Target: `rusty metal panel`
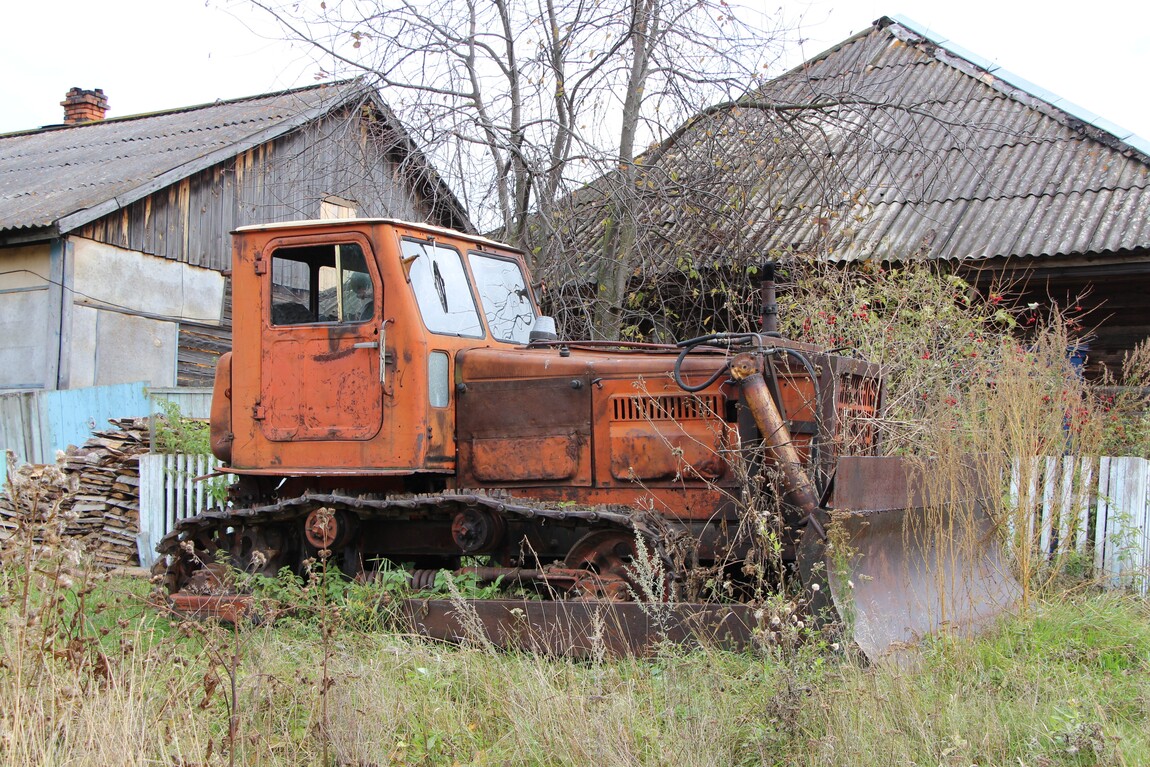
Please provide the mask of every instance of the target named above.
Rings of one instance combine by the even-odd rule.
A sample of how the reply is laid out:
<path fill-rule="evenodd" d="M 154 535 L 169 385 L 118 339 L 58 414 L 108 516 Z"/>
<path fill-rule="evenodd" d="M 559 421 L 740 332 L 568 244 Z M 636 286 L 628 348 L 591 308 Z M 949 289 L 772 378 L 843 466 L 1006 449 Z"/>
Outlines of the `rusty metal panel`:
<path fill-rule="evenodd" d="M 458 426 L 460 439 L 524 436 L 547 436 L 560 432 L 569 431 L 590 438 L 590 385 L 581 377 L 564 377 L 550 378 L 524 378 L 520 380 L 486 381 L 465 381 L 458 397 L 460 413 Z M 506 373 L 514 376 L 515 369 L 507 368 Z"/>
<path fill-rule="evenodd" d="M 456 603 L 449 600 L 412 600 L 404 601 L 403 612 L 417 634 L 453 642 L 489 642 L 497 647 L 573 657 L 588 657 L 600 653 L 617 656 L 653 654 L 659 642 L 668 641 L 686 647 L 696 646 L 729 649 L 743 649 L 753 642 L 756 624 L 753 609 L 745 605 L 612 603 L 588 601 L 492 600 L 472 600 Z M 482 636 L 474 636 L 475 627 L 481 627 Z"/>
<path fill-rule="evenodd" d="M 618 393 L 609 395 L 607 434 L 610 447 L 610 477 L 621 482 L 718 480 L 728 474 L 729 468 L 724 452 L 735 444 L 729 427 L 721 420 L 725 399 L 716 392 L 694 395 L 685 393 L 649 392 L 645 383 L 637 392 L 633 381 L 603 382 L 602 397 L 608 392 L 631 390 L 630 394 Z M 608 478 L 600 475 L 597 480 L 603 485 Z"/>
<path fill-rule="evenodd" d="M 476 439 L 464 443 L 465 466 L 478 481 L 485 482 L 518 482 L 536 480 L 551 482 L 565 480 L 575 480 L 586 461 L 582 461 L 586 440 L 575 434 L 547 437 L 528 437 Z"/>
<path fill-rule="evenodd" d="M 673 424 L 653 424 L 645 426 L 630 424 L 622 427 L 612 424 L 609 436 L 611 453 L 610 476 L 617 481 L 626 482 L 642 481 L 705 480 L 709 481 L 718 480 L 728 474 L 729 468 L 723 454 L 723 433 L 699 433 L 699 429 L 685 429 Z"/>
<path fill-rule="evenodd" d="M 595 484 L 600 487 L 652 487 L 672 484 L 681 488 L 716 483 L 726 486 L 734 481 L 726 453 L 737 444 L 733 426 L 726 422 L 727 398 L 721 384 L 698 394 L 685 393 L 668 377 L 673 360 L 668 359 L 662 375 L 623 375 L 596 379 L 593 395 L 596 444 Z M 720 360 L 709 360 L 712 366 L 726 364 Z"/>
<path fill-rule="evenodd" d="M 590 385 L 584 379 L 563 376 L 558 378 L 464 382 L 457 396 L 458 464 L 462 483 L 526 482 L 530 481 L 551 482 L 563 481 L 578 485 L 590 484 L 591 477 Z"/>
<path fill-rule="evenodd" d="M 382 387 L 380 383 L 378 354 L 369 349 L 356 348 L 357 343 L 373 343 L 371 333 L 356 332 L 360 327 L 333 326 L 323 327 L 291 328 L 292 338 L 272 339 L 264 346 L 261 369 L 264 373 L 262 394 L 263 430 L 269 439 L 276 441 L 305 440 L 366 440 L 378 433 L 382 422 Z"/>

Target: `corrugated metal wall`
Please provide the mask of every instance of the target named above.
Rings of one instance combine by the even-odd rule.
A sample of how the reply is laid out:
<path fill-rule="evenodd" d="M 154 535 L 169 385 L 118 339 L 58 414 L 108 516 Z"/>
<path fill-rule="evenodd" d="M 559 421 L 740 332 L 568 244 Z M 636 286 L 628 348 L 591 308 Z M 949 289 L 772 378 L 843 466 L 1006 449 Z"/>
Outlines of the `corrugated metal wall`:
<path fill-rule="evenodd" d="M 0 450 L 12 449 L 21 462 L 54 463 L 56 451 L 65 449 L 70 445 L 82 445 L 91 435 L 92 430 L 105 427 L 110 418 L 146 417 L 152 408 L 143 382 L 64 390 L 38 391 L 0 394 Z"/>
<path fill-rule="evenodd" d="M 52 463 L 58 450 L 63 451 L 70 445 L 81 445 L 90 437 L 93 430 L 106 428 L 110 419 L 150 417 L 162 411 L 161 400 L 173 401 L 185 417 L 207 419 L 210 414 L 212 389 L 204 387 L 156 388 L 149 390 L 143 382 L 63 390 L 19 392 L 0 394 L 0 458 L 5 449 L 13 449 L 19 462 Z M 0 483 L 6 475 L 6 461 L 0 460 Z"/>

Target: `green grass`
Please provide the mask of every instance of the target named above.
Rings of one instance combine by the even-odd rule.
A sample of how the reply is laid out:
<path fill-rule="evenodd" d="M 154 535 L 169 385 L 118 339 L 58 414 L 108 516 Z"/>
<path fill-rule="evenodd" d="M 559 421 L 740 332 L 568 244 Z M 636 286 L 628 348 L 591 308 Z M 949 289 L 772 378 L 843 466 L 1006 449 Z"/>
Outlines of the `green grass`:
<path fill-rule="evenodd" d="M 1046 599 L 977 641 L 939 640 L 926 645 L 913 668 L 867 665 L 849 655 L 828 653 L 814 644 L 796 649 L 740 653 L 668 649 L 655 658 L 589 662 L 443 645 L 392 632 L 363 630 L 359 606 L 327 601 L 322 618 L 292 618 L 269 625 L 226 626 L 176 621 L 147 604 L 148 584 L 125 577 L 101 582 L 81 599 L 67 589 L 62 610 L 30 613 L 18 599 L 0 609 L 0 763 L 15 765 L 387 765 L 1137 765 L 1150 763 L 1150 613 L 1146 600 L 1095 593 Z M 41 582 L 36 600 L 54 593 Z M 54 628 L 41 622 L 48 613 L 57 615 Z"/>

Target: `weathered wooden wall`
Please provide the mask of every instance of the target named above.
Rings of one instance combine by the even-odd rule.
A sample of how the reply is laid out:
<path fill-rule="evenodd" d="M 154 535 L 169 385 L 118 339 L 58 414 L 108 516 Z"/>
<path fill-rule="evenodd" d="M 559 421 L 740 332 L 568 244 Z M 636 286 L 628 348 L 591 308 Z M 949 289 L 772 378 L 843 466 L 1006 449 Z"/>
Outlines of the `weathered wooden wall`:
<path fill-rule="evenodd" d="M 231 230 L 244 225 L 320 217 L 324 201 L 333 198 L 354 202 L 356 215 L 386 217 L 454 225 L 459 222 L 437 219 L 437 206 L 422 193 L 423 183 L 406 163 L 412 162 L 399 137 L 372 110 L 358 108 L 341 111 L 208 169 L 82 228 L 78 234 L 94 241 L 195 266 L 223 272 L 231 268 Z M 229 283 L 220 323 L 183 321 L 179 323 L 175 383 L 190 386 L 211 386 L 217 357 L 231 347 L 231 302 Z"/>
<path fill-rule="evenodd" d="M 1057 257 L 1029 260 L 973 262 L 969 268 L 978 268 L 975 279 L 984 291 L 994 286 L 1023 305 L 1035 305 L 1035 317 L 1046 319 L 1054 306 L 1072 326 L 1071 334 L 1088 344 L 1086 372 L 1094 380 L 1100 379 L 1104 370 L 1115 376 L 1120 372 L 1124 356 L 1136 346 L 1150 338 L 1150 252 L 1139 251 L 1126 254 L 1099 254 L 1087 257 Z"/>
<path fill-rule="evenodd" d="M 231 268 L 230 231 L 243 225 L 321 217 L 321 203 L 331 195 L 355 202 L 359 216 L 380 216 L 422 221 L 434 216 L 430 202 L 421 198 L 411 182 L 409 170 L 399 163 L 398 137 L 355 110 L 333 115 L 206 170 L 82 228 L 82 236 L 124 248 L 222 271 Z"/>

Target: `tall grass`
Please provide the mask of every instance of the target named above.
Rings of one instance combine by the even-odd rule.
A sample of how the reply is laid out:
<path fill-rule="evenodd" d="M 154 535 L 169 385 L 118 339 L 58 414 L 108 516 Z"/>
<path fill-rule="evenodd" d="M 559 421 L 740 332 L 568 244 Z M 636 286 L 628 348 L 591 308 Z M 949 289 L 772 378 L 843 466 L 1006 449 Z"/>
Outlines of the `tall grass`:
<path fill-rule="evenodd" d="M 1021 305 L 1011 300 L 1008 285 L 979 294 L 958 276 L 937 273 L 932 267 L 910 264 L 888 269 L 873 265 L 850 271 L 812 267 L 792 293 L 786 315 L 793 335 L 827 346 L 844 347 L 882 366 L 889 408 L 880 421 L 886 452 L 916 458 L 920 468 L 907 506 L 924 506 L 906 534 L 922 549 L 934 552 L 935 562 L 976 560 L 987 547 L 988 529 L 970 516 L 985 513 L 1022 587 L 1026 605 L 1063 572 L 1082 563 L 1083 518 L 1071 511 L 1088 503 L 1091 472 L 1099 455 L 1150 455 L 1150 418 L 1146 394 L 1150 383 L 1150 342 L 1129 353 L 1121 370 L 1105 371 L 1089 382 L 1072 362 L 1073 353 L 1089 341 L 1089 321 L 1076 305 Z M 1051 486 L 1073 501 L 1043 519 L 1044 493 Z M 980 497 L 980 511 L 963 501 Z M 946 568 L 934 566 L 933 575 L 942 578 Z"/>
<path fill-rule="evenodd" d="M 806 646 L 741 653 L 663 648 L 655 657 L 587 661 L 442 645 L 394 632 L 364 631 L 339 619 L 328 641 L 319 618 L 284 619 L 272 625 L 230 627 L 174 620 L 147 604 L 146 582 L 114 577 L 93 589 L 86 604 L 104 661 L 76 665 L 61 646 L 27 643 L 22 610 L 14 601 L 3 607 L 0 762 L 12 765 L 213 765 L 587 765 L 1130 765 L 1150 763 L 1150 612 L 1145 601 L 1094 592 L 1067 599 L 1036 599 L 1033 608 L 974 641 L 937 640 L 925 645 L 918 667 L 870 666 L 849 655 Z M 229 670 L 236 675 L 235 701 L 224 682 Z M 233 706 L 238 720 L 236 737 L 228 738 Z"/>

